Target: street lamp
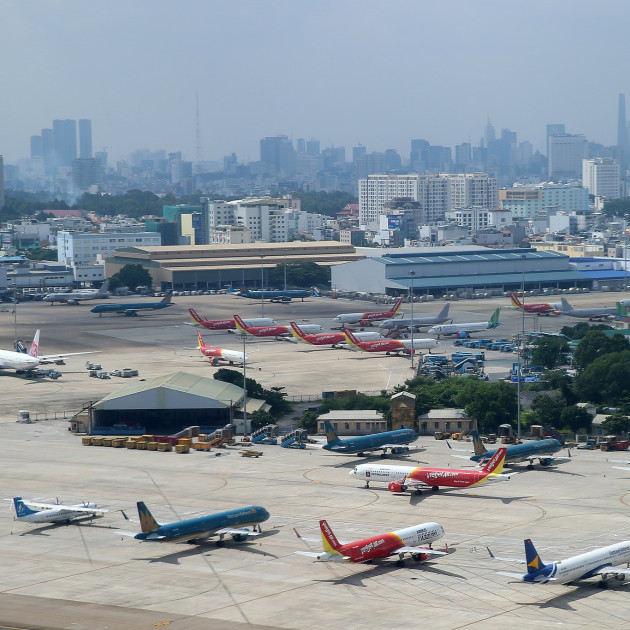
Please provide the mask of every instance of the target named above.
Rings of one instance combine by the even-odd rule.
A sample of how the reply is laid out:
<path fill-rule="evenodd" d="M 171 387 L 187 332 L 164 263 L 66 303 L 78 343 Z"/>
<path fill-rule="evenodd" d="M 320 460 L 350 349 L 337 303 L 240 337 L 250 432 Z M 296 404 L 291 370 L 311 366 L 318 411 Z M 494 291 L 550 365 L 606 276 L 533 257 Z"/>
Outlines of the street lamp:
<path fill-rule="evenodd" d="M 12 283 L 13 293 L 13 303 L 14 325 L 14 349 L 16 352 L 19 351 L 18 345 L 17 324 L 17 307 L 18 303 L 17 296 L 17 284 L 15 281 Z"/>
<path fill-rule="evenodd" d="M 287 287 L 287 269 L 286 254 L 287 250 L 288 249 L 284 248 L 282 249 L 283 253 L 283 257 L 284 275 L 284 290 L 286 293 Z"/>
<path fill-rule="evenodd" d="M 525 297 L 524 293 L 525 275 L 525 260 L 526 256 L 522 253 L 521 258 L 522 275 L 521 284 L 521 305 L 522 303 L 521 342 L 518 355 L 517 376 L 517 439 L 521 439 L 521 381 L 522 375 L 521 364 L 525 348 L 524 344 L 525 324 Z"/>
<path fill-rule="evenodd" d="M 246 372 L 246 336 L 243 332 L 241 333 L 243 340 L 243 428 L 244 434 L 248 434 L 247 419 L 247 412 L 246 408 L 247 402 Z"/>
<path fill-rule="evenodd" d="M 264 268 L 263 263 L 265 255 L 260 255 L 261 261 L 261 318 L 264 318 Z"/>
<path fill-rule="evenodd" d="M 411 294 L 411 367 L 413 371 L 414 369 L 414 312 L 414 279 L 416 274 L 415 271 L 410 271 L 409 275 L 411 279 L 411 286 L 410 284 Z"/>

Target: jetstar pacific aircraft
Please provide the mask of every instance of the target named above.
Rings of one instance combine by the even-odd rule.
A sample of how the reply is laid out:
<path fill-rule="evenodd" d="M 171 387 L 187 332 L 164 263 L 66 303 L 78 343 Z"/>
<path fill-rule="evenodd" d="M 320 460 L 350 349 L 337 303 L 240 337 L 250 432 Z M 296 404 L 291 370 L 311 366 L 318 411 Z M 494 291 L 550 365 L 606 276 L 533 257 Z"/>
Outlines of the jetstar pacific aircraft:
<path fill-rule="evenodd" d="M 236 330 L 237 328 L 234 319 L 220 320 L 207 320 L 198 315 L 198 314 L 192 307 L 189 311 L 192 322 L 210 330 Z M 247 326 L 266 326 L 275 324 L 274 320 L 270 318 L 256 318 L 252 319 L 243 319 L 243 320 Z"/>
<path fill-rule="evenodd" d="M 268 326 L 248 326 L 238 315 L 234 315 L 234 319 L 238 330 L 242 333 L 258 337 L 279 337 L 289 335 L 291 334 L 291 327 L 289 326 L 276 325 Z M 317 333 L 322 331 L 322 326 L 312 324 L 302 325 L 302 330 L 307 334 Z"/>
<path fill-rule="evenodd" d="M 320 561 L 343 561 L 355 563 L 368 562 L 375 559 L 382 559 L 391 556 L 399 556 L 395 566 L 404 567 L 404 555 L 409 553 L 415 561 L 425 560 L 433 555 L 447 555 L 449 550 L 439 551 L 431 549 L 431 543 L 443 537 L 444 529 L 439 523 L 429 522 L 352 542 L 339 541 L 326 521 L 321 519 L 320 524 L 321 535 L 324 552 L 308 552 L 298 551 L 297 554 L 308 556 Z M 294 529 L 295 534 L 301 539 L 315 542 L 315 539 L 304 538 Z"/>
<path fill-rule="evenodd" d="M 309 334 L 305 334 L 301 327 L 294 322 L 290 322 L 291 329 L 294 337 L 299 340 L 312 345 L 337 345 L 346 343 L 346 338 L 344 333 L 331 333 Z M 355 336 L 362 341 L 376 340 L 381 338 L 379 332 L 365 332 L 355 333 Z"/>
<path fill-rule="evenodd" d="M 236 362 L 243 364 L 248 359 L 247 355 L 241 352 L 212 346 L 206 346 L 200 331 L 197 331 L 198 341 L 199 343 L 198 348 L 202 354 L 210 358 L 210 361 L 213 366 L 217 366 L 221 360 L 227 361 L 231 366 Z"/>
<path fill-rule="evenodd" d="M 340 314 L 333 319 L 343 325 L 352 324 L 369 325 L 373 322 L 393 318 L 398 312 L 404 299 L 401 296 L 394 304 L 390 310 L 379 312 L 372 312 L 354 313 Z"/>
<path fill-rule="evenodd" d="M 510 475 L 501 475 L 505 458 L 506 448 L 502 446 L 481 470 L 469 470 L 446 468 L 391 466 L 376 464 L 363 464 L 355 467 L 348 475 L 365 480 L 367 489 L 371 481 L 387 482 L 389 491 L 399 493 L 408 490 L 414 490 L 416 494 L 421 494 L 423 488 L 431 487 L 434 492 L 438 491 L 440 486 L 460 488 L 466 488 L 487 481 L 499 481 L 508 480 Z"/>
<path fill-rule="evenodd" d="M 559 315 L 562 308 L 562 303 L 547 303 L 523 304 L 518 298 L 515 293 L 510 293 L 511 302 L 513 306 L 528 313 L 540 315 Z"/>
<path fill-rule="evenodd" d="M 345 329 L 345 335 L 348 343 L 361 350 L 367 352 L 384 352 L 388 355 L 391 353 L 398 354 L 403 353 L 410 354 L 421 349 L 428 349 L 435 348 L 440 342 L 431 338 L 414 338 L 413 340 L 401 339 L 385 339 L 373 341 L 362 341 L 355 336 L 349 329 Z"/>

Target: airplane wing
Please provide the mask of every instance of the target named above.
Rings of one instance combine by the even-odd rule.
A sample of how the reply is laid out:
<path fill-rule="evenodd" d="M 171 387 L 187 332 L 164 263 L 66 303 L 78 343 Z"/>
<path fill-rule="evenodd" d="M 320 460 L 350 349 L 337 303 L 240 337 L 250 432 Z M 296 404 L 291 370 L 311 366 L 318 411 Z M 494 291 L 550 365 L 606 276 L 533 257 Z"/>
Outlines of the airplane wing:
<path fill-rule="evenodd" d="M 52 510 L 55 509 L 58 513 L 63 514 L 69 512 L 103 513 L 108 512 L 108 510 L 97 508 L 91 508 L 83 506 L 66 506 L 59 504 L 50 504 L 34 502 L 23 500 L 23 503 L 29 507 L 34 507 Z"/>
<path fill-rule="evenodd" d="M 435 550 L 427 547 L 415 547 L 406 546 L 399 548 L 389 555 L 397 555 L 407 553 L 412 554 L 435 555 L 448 555 L 448 552 Z"/>
<path fill-rule="evenodd" d="M 113 532 L 119 535 L 122 535 L 131 537 L 135 537 L 136 536 L 136 532 L 120 531 Z"/>
<path fill-rule="evenodd" d="M 246 528 L 232 528 L 226 527 L 228 528 L 223 528 L 215 531 L 214 534 L 244 535 L 253 536 L 258 536 L 261 534 L 253 530 L 250 530 Z"/>
<path fill-rule="evenodd" d="M 630 471 L 630 467 L 626 467 L 614 466 L 613 468 L 622 470 L 626 471 Z"/>
<path fill-rule="evenodd" d="M 597 570 L 592 574 L 597 575 L 604 575 L 609 574 L 607 575 L 613 574 L 617 576 L 622 575 L 626 577 L 630 576 L 630 568 L 607 566 L 609 567 L 603 567 Z"/>
<path fill-rule="evenodd" d="M 67 353 L 48 355 L 38 355 L 37 357 L 41 364 L 47 364 L 62 360 L 67 357 L 81 355 L 97 353 L 101 351 L 86 351 L 88 352 Z"/>
<path fill-rule="evenodd" d="M 537 460 L 546 460 L 554 463 L 555 464 L 565 463 L 570 461 L 573 459 L 570 457 L 554 457 L 551 455 L 547 456 L 543 455 L 533 455 L 525 458 L 525 460 L 530 462 L 532 464 Z"/>

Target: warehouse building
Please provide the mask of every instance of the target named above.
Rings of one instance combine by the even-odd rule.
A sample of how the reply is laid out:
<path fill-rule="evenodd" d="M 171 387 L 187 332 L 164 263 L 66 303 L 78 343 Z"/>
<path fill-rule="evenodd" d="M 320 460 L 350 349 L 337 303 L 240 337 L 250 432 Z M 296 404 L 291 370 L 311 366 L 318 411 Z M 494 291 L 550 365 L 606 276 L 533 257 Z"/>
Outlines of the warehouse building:
<path fill-rule="evenodd" d="M 539 252 L 534 249 L 493 249 L 477 246 L 441 247 L 407 248 L 391 252 L 371 254 L 369 249 L 358 250 L 367 258 L 333 266 L 331 284 L 333 291 L 362 291 L 374 294 L 387 294 L 392 295 L 407 294 L 413 285 L 414 295 L 429 295 L 440 296 L 451 293 L 462 294 L 478 292 L 501 292 L 521 289 L 523 283 L 526 290 L 539 290 L 549 288 L 591 287 L 593 280 L 585 274 L 577 271 L 569 265 L 569 256 L 553 251 Z"/>

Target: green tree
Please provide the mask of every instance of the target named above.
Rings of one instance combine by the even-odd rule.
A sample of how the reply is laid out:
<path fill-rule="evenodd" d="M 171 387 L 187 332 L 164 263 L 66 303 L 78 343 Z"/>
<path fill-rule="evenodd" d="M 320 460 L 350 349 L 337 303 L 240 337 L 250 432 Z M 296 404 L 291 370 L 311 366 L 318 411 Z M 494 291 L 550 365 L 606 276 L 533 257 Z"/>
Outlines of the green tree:
<path fill-rule="evenodd" d="M 259 409 L 250 414 L 251 425 L 252 431 L 256 430 L 265 426 L 275 424 L 275 420 L 273 416 L 267 411 Z"/>
<path fill-rule="evenodd" d="M 543 394 L 538 396 L 532 401 L 531 408 L 535 412 L 537 423 L 546 426 L 558 426 L 562 411 L 566 408 L 566 403 L 560 395 L 556 394 L 550 395 Z"/>
<path fill-rule="evenodd" d="M 313 434 L 317 433 L 317 419 L 319 416 L 319 414 L 313 411 L 306 410 L 301 416 L 297 423 L 298 428 L 305 429 L 308 433 Z"/>
<path fill-rule="evenodd" d="M 575 385 L 576 389 L 581 401 L 599 403 L 615 406 L 619 403 L 625 402 L 630 396 L 630 349 L 625 351 L 608 353 L 592 361 L 578 377 Z"/>
<path fill-rule="evenodd" d="M 580 369 L 584 369 L 596 359 L 610 352 L 618 352 L 630 349 L 630 345 L 625 337 L 620 334 L 615 334 L 611 339 L 600 330 L 591 330 L 582 338 L 574 352 L 573 363 Z"/>
<path fill-rule="evenodd" d="M 329 285 L 331 276 L 330 267 L 319 265 L 316 263 L 308 261 L 287 262 L 286 269 L 287 286 L 291 287 L 306 288 L 318 285 Z M 274 286 L 284 287 L 284 264 L 283 262 L 270 271 L 270 280 Z"/>
<path fill-rule="evenodd" d="M 325 192 L 315 192 L 295 191 L 291 193 L 293 197 L 301 199 L 301 209 L 308 212 L 324 214 L 330 216 L 334 216 L 348 204 L 354 204 L 358 203 L 358 199 L 353 195 L 341 191 Z"/>
<path fill-rule="evenodd" d="M 613 414 L 606 417 L 602 423 L 602 428 L 606 435 L 626 435 L 629 430 L 630 432 L 630 418 L 621 414 Z"/>
<path fill-rule="evenodd" d="M 563 326 L 560 331 L 560 334 L 567 336 L 572 340 L 577 340 L 581 339 L 589 332 L 593 330 L 609 330 L 613 328 L 605 324 L 599 324 L 593 325 L 586 322 L 581 322 L 573 326 Z"/>
<path fill-rule="evenodd" d="M 494 430 L 501 424 L 510 423 L 517 417 L 517 401 L 516 392 L 513 387 L 503 382 L 491 383 L 472 378 L 459 379 L 463 384 L 460 391 L 454 398 L 455 406 L 464 408 L 467 415 L 477 420 L 486 432 Z"/>
<path fill-rule="evenodd" d="M 532 364 L 541 366 L 547 369 L 553 369 L 564 361 L 564 354 L 568 349 L 568 344 L 562 337 L 544 337 L 535 339 L 531 355 Z"/>
<path fill-rule="evenodd" d="M 560 415 L 560 421 L 559 423 L 562 429 L 567 429 L 574 433 L 576 433 L 581 430 L 590 431 L 592 420 L 592 416 L 584 408 L 572 405 L 564 408 Z"/>
<path fill-rule="evenodd" d="M 618 217 L 622 216 L 629 220 L 630 216 L 630 199 L 626 198 L 614 199 L 604 203 L 603 212 L 610 217 Z"/>
<path fill-rule="evenodd" d="M 127 264 L 122 267 L 118 273 L 113 275 L 110 279 L 110 287 L 112 287 L 112 280 L 114 284 L 114 288 L 117 283 L 122 283 L 118 286 L 127 286 L 131 291 L 135 291 L 138 286 L 152 286 L 152 279 L 150 273 L 139 263 L 137 264 Z"/>

